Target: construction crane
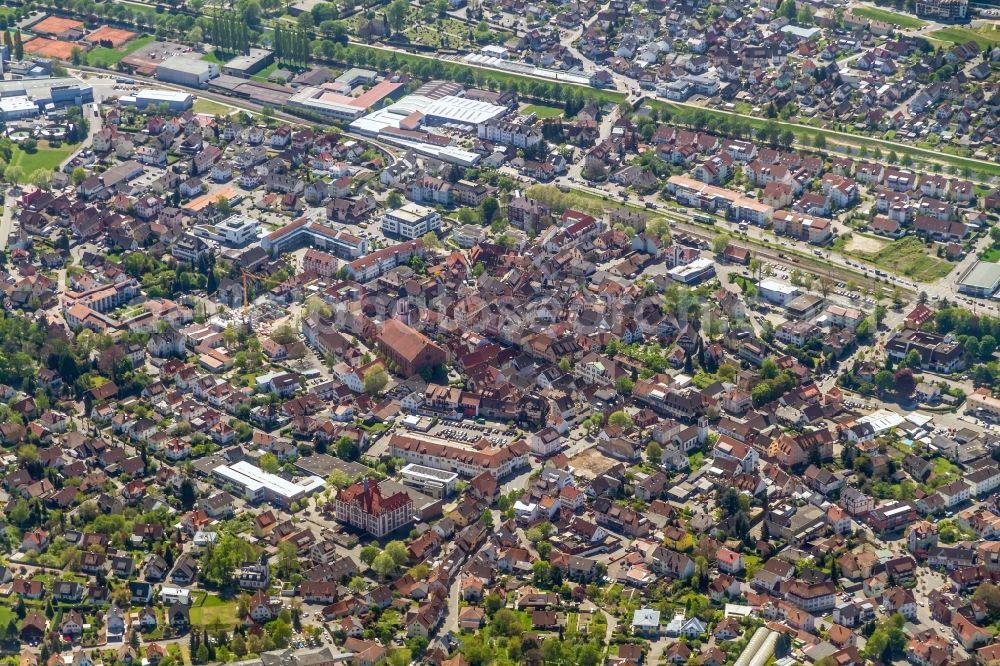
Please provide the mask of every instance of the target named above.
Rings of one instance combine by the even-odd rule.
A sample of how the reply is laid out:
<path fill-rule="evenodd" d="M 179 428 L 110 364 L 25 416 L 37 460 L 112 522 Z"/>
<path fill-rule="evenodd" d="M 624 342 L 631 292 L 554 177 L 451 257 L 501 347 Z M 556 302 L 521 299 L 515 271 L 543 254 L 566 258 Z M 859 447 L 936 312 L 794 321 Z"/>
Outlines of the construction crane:
<path fill-rule="evenodd" d="M 243 320 L 245 328 L 248 333 L 252 330 L 249 312 L 249 306 L 250 302 L 248 281 L 259 281 L 266 286 L 268 281 L 274 279 L 271 277 L 251 272 L 245 269 L 241 269 L 242 284 L 243 292 Z"/>

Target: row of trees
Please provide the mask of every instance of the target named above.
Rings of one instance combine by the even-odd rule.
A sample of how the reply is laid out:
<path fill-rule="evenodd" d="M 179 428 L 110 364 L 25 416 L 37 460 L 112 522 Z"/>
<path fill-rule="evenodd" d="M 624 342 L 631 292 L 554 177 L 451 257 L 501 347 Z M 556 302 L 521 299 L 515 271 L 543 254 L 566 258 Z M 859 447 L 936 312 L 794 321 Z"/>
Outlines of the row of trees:
<path fill-rule="evenodd" d="M 276 25 L 274 30 L 273 47 L 276 58 L 280 61 L 305 65 L 309 62 L 310 55 L 310 41 L 308 33 L 302 30 L 287 30 Z"/>
<path fill-rule="evenodd" d="M 20 30 L 18 29 L 12 34 L 8 28 L 4 33 L 4 44 L 7 48 L 9 53 L 13 55 L 14 59 L 18 60 L 22 60 L 24 56 L 24 50 L 22 36 Z"/>
<path fill-rule="evenodd" d="M 249 47 L 251 42 L 250 28 L 247 23 L 234 16 L 222 16 L 216 13 L 211 20 L 209 37 L 212 45 L 218 50 L 228 53 L 245 53 Z"/>

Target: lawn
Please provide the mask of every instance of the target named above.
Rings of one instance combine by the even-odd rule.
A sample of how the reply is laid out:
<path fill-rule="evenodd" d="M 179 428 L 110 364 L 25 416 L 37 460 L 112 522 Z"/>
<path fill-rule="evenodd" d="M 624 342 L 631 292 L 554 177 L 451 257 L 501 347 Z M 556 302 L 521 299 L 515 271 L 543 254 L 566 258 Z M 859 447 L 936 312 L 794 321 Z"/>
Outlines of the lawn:
<path fill-rule="evenodd" d="M 212 628 L 216 626 L 226 629 L 230 629 L 236 626 L 238 619 L 236 614 L 237 608 L 237 601 L 225 601 L 214 595 L 207 595 L 200 604 L 193 605 L 190 610 L 190 618 L 192 626 L 196 626 Z"/>
<path fill-rule="evenodd" d="M 554 118 L 563 115 L 563 109 L 558 107 L 538 104 L 532 104 L 523 108 L 520 112 L 521 115 L 529 115 L 533 112 L 540 119 Z"/>
<path fill-rule="evenodd" d="M 983 48 L 989 48 L 996 45 L 1000 45 L 1000 32 L 995 29 L 975 29 L 953 26 L 926 33 L 928 37 L 939 41 L 957 44 L 965 43 L 971 40 L 976 42 Z"/>
<path fill-rule="evenodd" d="M 275 61 L 257 73 L 249 77 L 252 81 L 267 82 L 269 76 L 279 67 L 279 63 Z"/>
<path fill-rule="evenodd" d="M 879 250 L 874 252 L 855 251 L 851 254 L 871 263 L 880 268 L 886 269 L 900 275 L 907 276 L 919 281 L 930 282 L 944 277 L 952 270 L 952 265 L 945 261 L 940 260 L 930 255 L 928 250 L 920 240 L 913 236 L 908 236 L 887 244 Z"/>
<path fill-rule="evenodd" d="M 233 112 L 233 107 L 209 99 L 201 98 L 197 98 L 193 105 L 193 109 L 196 113 L 200 113 L 216 115 L 227 115 Z"/>
<path fill-rule="evenodd" d="M 220 67 L 230 60 L 232 58 L 224 54 L 221 55 L 214 49 L 202 55 L 201 60 L 211 62 L 219 65 Z"/>
<path fill-rule="evenodd" d="M 94 67 L 109 68 L 127 56 L 155 40 L 155 36 L 149 35 L 144 35 L 132 40 L 125 45 L 117 49 L 113 48 L 99 47 L 93 49 L 86 54 L 88 65 Z"/>
<path fill-rule="evenodd" d="M 11 621 L 17 622 L 18 619 L 14 611 L 8 605 L 2 605 L 0 608 L 0 626 L 7 627 Z"/>
<path fill-rule="evenodd" d="M 909 16 L 886 10 L 869 7 L 856 7 L 851 10 L 853 14 L 861 17 L 884 22 L 892 24 L 905 29 L 919 29 L 925 27 L 927 23 L 919 19 Z"/>
<path fill-rule="evenodd" d="M 979 256 L 980 260 L 989 263 L 1000 263 L 1000 244 L 995 244 L 983 252 Z"/>
<path fill-rule="evenodd" d="M 20 167 L 23 171 L 22 183 L 27 181 L 32 172 L 38 169 L 56 170 L 62 162 L 76 149 L 76 146 L 63 144 L 58 148 L 49 148 L 47 142 L 40 141 L 37 149 L 31 154 L 23 150 L 15 144 L 10 165 Z"/>

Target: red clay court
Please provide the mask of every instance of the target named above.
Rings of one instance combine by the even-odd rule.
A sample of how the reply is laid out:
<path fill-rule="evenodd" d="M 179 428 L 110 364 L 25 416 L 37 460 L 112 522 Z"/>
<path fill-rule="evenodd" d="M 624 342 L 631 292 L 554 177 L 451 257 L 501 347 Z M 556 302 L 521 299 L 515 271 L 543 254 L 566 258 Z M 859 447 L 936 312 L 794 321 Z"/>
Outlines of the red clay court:
<path fill-rule="evenodd" d="M 108 26 L 103 26 L 88 34 L 85 41 L 101 46 L 108 46 L 112 48 L 117 48 L 125 44 L 135 38 L 138 34 L 127 30 Z"/>
<path fill-rule="evenodd" d="M 37 37 L 24 43 L 24 48 L 25 52 L 45 57 L 67 61 L 71 58 L 73 48 L 78 47 L 83 48 L 83 45 L 75 43 L 59 41 L 41 37 Z"/>
<path fill-rule="evenodd" d="M 31 31 L 36 34 L 43 35 L 60 35 L 75 28 L 82 28 L 84 24 L 76 20 L 54 16 L 49 16 L 31 27 Z"/>

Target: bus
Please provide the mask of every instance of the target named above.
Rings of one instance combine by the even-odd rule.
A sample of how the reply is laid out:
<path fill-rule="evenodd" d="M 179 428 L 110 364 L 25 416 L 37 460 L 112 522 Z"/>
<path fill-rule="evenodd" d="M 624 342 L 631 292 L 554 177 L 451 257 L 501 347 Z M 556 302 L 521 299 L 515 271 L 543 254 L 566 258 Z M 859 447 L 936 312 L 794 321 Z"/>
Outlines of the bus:
<path fill-rule="evenodd" d="M 693 215 L 693 219 L 698 222 L 705 224 L 714 225 L 716 220 L 708 215 L 698 214 Z"/>

